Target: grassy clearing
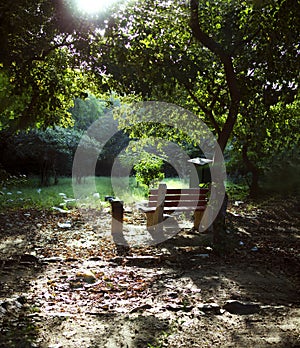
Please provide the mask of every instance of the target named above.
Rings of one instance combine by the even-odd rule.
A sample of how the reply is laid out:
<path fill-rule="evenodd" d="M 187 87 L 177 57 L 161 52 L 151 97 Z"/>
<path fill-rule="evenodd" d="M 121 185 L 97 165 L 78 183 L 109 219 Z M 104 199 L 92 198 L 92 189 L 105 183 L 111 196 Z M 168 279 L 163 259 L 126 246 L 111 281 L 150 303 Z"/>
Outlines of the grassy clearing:
<path fill-rule="evenodd" d="M 70 178 L 60 178 L 58 185 L 55 185 L 47 187 L 40 187 L 39 180 L 35 178 L 31 178 L 24 183 L 18 185 L 3 187 L 1 191 L 3 193 L 0 197 L 0 205 L 1 209 L 14 208 L 33 208 L 31 207 L 40 208 L 49 208 L 53 206 L 56 206 L 63 202 L 62 195 L 58 195 L 61 193 L 65 193 L 67 197 L 73 198 L 73 192 Z"/>
<path fill-rule="evenodd" d="M 38 178 L 30 178 L 25 182 L 12 186 L 4 187 L 1 189 L 0 202 L 0 209 L 3 210 L 11 208 L 45 208 L 60 207 L 65 209 L 69 207 L 75 206 L 76 202 L 70 200 L 74 199 L 74 192 L 71 178 L 59 178 L 59 184 L 46 187 L 40 187 Z M 137 185 L 135 178 L 130 178 L 129 183 L 121 180 L 116 188 L 115 193 L 112 187 L 111 177 L 95 177 L 97 178 L 87 177 L 81 185 L 74 185 L 76 198 L 80 197 L 80 204 L 96 208 L 100 206 L 99 201 L 104 202 L 106 196 L 117 196 L 126 203 L 138 202 L 144 200 L 147 195 L 147 191 Z M 188 187 L 188 183 L 175 178 L 169 178 L 164 180 L 169 187 L 179 188 L 180 187 Z"/>
<path fill-rule="evenodd" d="M 105 196 L 112 196 L 117 197 L 127 203 L 141 202 L 147 198 L 147 191 L 137 185 L 135 178 L 129 178 L 129 182 L 125 180 L 118 180 L 118 185 L 113 188 L 110 177 L 95 177 L 97 178 L 87 177 L 81 185 L 76 185 L 73 187 L 71 178 L 60 178 L 58 184 L 46 187 L 40 187 L 38 178 L 31 178 L 24 182 L 14 186 L 5 187 L 1 189 L 0 202 L 0 209 L 3 210 L 11 208 L 33 208 L 46 209 L 54 207 L 58 207 L 65 209 L 75 206 L 77 202 L 73 199 L 80 197 L 79 204 L 82 205 L 95 208 L 100 207 L 100 202 L 105 205 Z M 241 199 L 245 198 L 247 192 L 245 188 L 235 184 L 227 183 L 226 187 L 230 197 L 234 199 Z M 184 181 L 177 178 L 167 178 L 163 180 L 169 188 L 187 188 L 189 185 L 188 179 Z M 74 190 L 75 188 L 75 198 L 74 195 Z"/>

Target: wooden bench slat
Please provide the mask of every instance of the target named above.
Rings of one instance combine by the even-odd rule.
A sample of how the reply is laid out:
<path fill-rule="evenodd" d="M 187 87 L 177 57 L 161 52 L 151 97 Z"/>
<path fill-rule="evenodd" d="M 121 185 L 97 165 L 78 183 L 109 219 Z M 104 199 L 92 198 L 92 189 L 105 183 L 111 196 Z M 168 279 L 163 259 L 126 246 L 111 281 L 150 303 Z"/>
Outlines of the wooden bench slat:
<path fill-rule="evenodd" d="M 167 194 L 181 194 L 206 194 L 210 191 L 209 190 L 208 188 L 192 188 L 188 189 L 167 189 Z M 151 189 L 150 191 L 150 195 L 157 195 L 158 193 L 158 189 Z"/>
<path fill-rule="evenodd" d="M 174 212 L 184 212 L 191 211 L 189 212 L 196 211 L 204 211 L 206 208 L 206 206 L 198 206 L 193 209 L 192 209 L 189 207 L 181 206 L 183 207 L 178 206 L 180 207 L 169 206 L 171 207 L 164 207 L 164 212 L 169 212 L 167 213 Z M 146 213 L 155 212 L 156 208 L 154 207 L 141 207 L 140 209 L 144 212 Z"/>
<path fill-rule="evenodd" d="M 183 195 L 171 195 L 167 193 L 165 197 L 165 201 L 168 200 L 176 201 L 181 200 L 187 200 L 191 201 L 193 200 L 197 201 L 199 200 L 203 200 L 207 199 L 207 195 L 199 194 L 201 195 L 187 195 L 189 194 Z M 158 197 L 157 195 L 150 195 L 149 197 L 149 201 L 152 202 L 152 201 L 155 202 L 157 201 Z"/>
<path fill-rule="evenodd" d="M 171 201 L 167 200 L 165 201 L 164 202 L 164 207 L 177 206 L 185 206 L 189 207 L 200 206 L 206 206 L 207 204 L 207 200 L 198 200 L 200 201 L 194 200 L 181 200 Z M 151 207 L 156 207 L 157 205 L 156 201 L 152 201 L 154 202 L 149 202 L 148 206 Z"/>
<path fill-rule="evenodd" d="M 183 212 L 200 211 L 204 211 L 206 208 L 206 206 L 198 206 L 191 210 L 190 207 L 166 207 L 164 208 L 164 212 L 170 213 L 171 212 Z"/>

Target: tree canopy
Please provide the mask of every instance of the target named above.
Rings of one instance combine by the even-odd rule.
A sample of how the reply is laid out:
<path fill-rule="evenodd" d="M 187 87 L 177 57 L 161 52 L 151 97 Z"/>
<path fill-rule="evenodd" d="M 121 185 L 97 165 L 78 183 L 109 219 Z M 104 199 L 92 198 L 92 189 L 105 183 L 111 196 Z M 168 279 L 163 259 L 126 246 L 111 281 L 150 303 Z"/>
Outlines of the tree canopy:
<path fill-rule="evenodd" d="M 0 129 L 9 128 L 14 131 L 31 127 L 44 127 L 56 125 L 72 125 L 72 120 L 69 111 L 75 98 L 84 95 L 87 90 L 92 90 L 91 72 L 84 65 L 85 60 L 83 56 L 88 54 L 90 40 L 89 36 L 95 28 L 94 24 L 72 14 L 72 1 L 55 1 L 43 0 L 39 1 L 25 0 L 17 0 L 12 3 L 6 2 L 0 3 L 0 34 L 2 38 L 0 46 L 1 51 L 0 66 Z"/>
<path fill-rule="evenodd" d="M 274 2 L 199 1 L 190 1 L 190 8 L 185 2 L 177 1 L 170 3 L 163 1 L 141 1 L 135 2 L 123 11 L 115 13 L 107 25 L 104 38 L 99 36 L 100 41 L 94 40 L 98 51 L 94 63 L 110 76 L 110 87 L 126 93 L 130 92 L 139 93 L 145 98 L 152 98 L 179 103 L 185 107 L 189 107 L 212 126 L 218 136 L 222 149 L 226 144 L 239 113 L 242 114 L 241 106 L 246 105 L 260 93 L 261 98 L 275 95 L 279 97 L 290 96 L 290 101 L 295 93 L 299 63 L 298 57 L 299 45 L 299 19 L 297 15 L 299 8 L 298 2 L 293 0 Z"/>
<path fill-rule="evenodd" d="M 175 1 L 141 0 L 125 3 L 92 19 L 76 13 L 76 3 L 70 0 L 60 1 L 41 0 L 37 2 L 30 0 L 17 0 L 12 4 L 4 3 L 0 5 L 0 33 L 2 37 L 0 65 L 0 128 L 16 130 L 34 126 L 41 127 L 73 124 L 70 112 L 76 97 L 86 97 L 91 90 L 98 92 L 111 91 L 140 98 L 171 102 L 188 109 L 207 123 L 216 134 L 220 146 L 223 151 L 231 138 L 237 149 L 246 156 L 249 169 L 257 157 L 268 154 L 272 150 L 297 141 L 297 105 L 299 98 L 299 18 L 300 6 L 297 0 L 271 0 L 219 1 L 205 0 Z"/>
<path fill-rule="evenodd" d="M 144 98 L 168 101 L 187 108 L 209 124 L 217 136 L 220 147 L 224 150 L 230 138 L 234 137 L 235 142 L 246 156 L 249 170 L 254 168 L 255 157 L 248 156 L 250 152 L 256 151 L 257 157 L 264 157 L 267 153 L 260 144 L 265 144 L 270 150 L 276 148 L 271 144 L 277 141 L 276 149 L 286 145 L 279 139 L 284 139 L 287 132 L 290 136 L 289 143 L 297 142 L 297 132 L 294 132 L 298 114 L 285 112 L 285 108 L 292 108 L 298 97 L 299 63 L 299 2 L 294 0 L 270 1 L 191 1 L 188 6 L 186 2 L 178 1 L 171 2 L 147 0 L 134 2 L 123 10 L 114 13 L 107 23 L 105 30 L 94 42 L 95 52 L 94 63 L 100 71 L 106 73 L 106 86 L 122 93 L 133 93 Z M 139 128 L 136 135 L 142 132 Z"/>

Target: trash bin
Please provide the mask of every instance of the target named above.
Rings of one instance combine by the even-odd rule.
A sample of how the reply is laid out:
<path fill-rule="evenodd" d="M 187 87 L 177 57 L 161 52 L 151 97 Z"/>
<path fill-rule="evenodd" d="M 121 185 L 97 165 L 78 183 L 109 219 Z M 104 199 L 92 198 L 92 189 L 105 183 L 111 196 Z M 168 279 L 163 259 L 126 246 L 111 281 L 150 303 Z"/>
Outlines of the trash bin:
<path fill-rule="evenodd" d="M 199 184 L 211 183 L 211 177 L 210 168 L 209 164 L 213 162 L 213 160 L 204 158 L 200 158 L 199 157 L 188 160 L 187 161 L 194 164 L 196 171 L 192 171 L 190 175 L 190 188 L 197 187 L 199 187 Z"/>

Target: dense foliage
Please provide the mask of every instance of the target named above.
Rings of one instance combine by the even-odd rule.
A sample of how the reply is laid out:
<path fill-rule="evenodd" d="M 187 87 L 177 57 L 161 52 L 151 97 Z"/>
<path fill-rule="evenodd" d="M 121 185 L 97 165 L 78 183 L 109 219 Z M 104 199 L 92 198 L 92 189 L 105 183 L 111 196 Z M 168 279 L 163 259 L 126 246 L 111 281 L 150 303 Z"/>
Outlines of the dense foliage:
<path fill-rule="evenodd" d="M 91 124 L 95 118 L 101 115 L 105 107 L 87 92 L 93 92 L 99 95 L 105 91 L 114 91 L 126 97 L 130 95 L 139 100 L 152 99 L 174 103 L 188 109 L 209 125 L 215 134 L 223 151 L 230 142 L 232 164 L 241 162 L 245 172 L 251 173 L 251 189 L 257 191 L 259 175 L 271 166 L 271 159 L 279 153 L 288 153 L 299 140 L 297 125 L 299 117 L 299 18 L 300 6 L 297 0 L 238 1 L 228 0 L 217 1 L 191 0 L 187 2 L 180 1 L 136 0 L 114 8 L 93 19 L 87 18 L 76 12 L 76 1 L 17 0 L 12 3 L 0 3 L 1 56 L 0 61 L 0 129 L 5 130 L 2 136 L 7 136 L 19 130 L 33 127 L 62 126 L 73 125 L 75 116 L 75 130 L 81 130 Z M 138 127 L 129 131 L 134 139 L 147 133 L 147 128 Z M 75 97 L 88 98 L 90 105 L 88 114 L 84 109 L 87 105 Z M 78 111 L 86 116 L 77 118 Z"/>
<path fill-rule="evenodd" d="M 83 67 L 83 60 L 76 54 L 79 47 L 88 47 L 89 43 L 87 39 L 92 29 L 92 24 L 87 25 L 84 20 L 80 21 L 72 16 L 67 7 L 68 3 L 64 1 L 47 1 L 17 0 L 12 3 L 8 2 L 0 2 L 0 34 L 2 38 L 0 46 L 1 51 L 0 66 L 0 129 L 9 129 L 11 133 L 21 129 L 27 129 L 34 126 L 39 128 L 56 125 L 72 125 L 72 119 L 68 110 L 73 104 L 74 98 L 81 95 L 86 90 L 92 88 L 90 77 L 91 73 Z"/>
<path fill-rule="evenodd" d="M 151 185 L 153 186 L 157 185 L 159 181 L 163 180 L 164 176 L 164 173 L 162 172 L 163 160 L 157 156 L 144 153 L 144 156 L 134 166 L 135 173 L 137 182 L 147 187 L 148 189 Z"/>
<path fill-rule="evenodd" d="M 134 2 L 123 10 L 116 12 L 107 24 L 104 37 L 100 35 L 94 43 L 98 53 L 93 63 L 110 77 L 107 81 L 110 87 L 122 93 L 133 93 L 141 95 L 145 98 L 161 100 L 175 103 L 189 109 L 210 125 L 218 138 L 220 147 L 224 150 L 231 137 L 235 152 L 240 152 L 246 171 L 252 174 L 251 189 L 256 192 L 258 181 L 258 174 L 266 165 L 271 152 L 282 150 L 299 139 L 298 134 L 295 130 L 299 113 L 295 107 L 298 99 L 299 59 L 299 2 L 294 0 L 246 2 L 248 1 L 191 1 L 189 7 L 185 2 L 177 1 L 171 2 L 147 0 Z M 148 126 L 142 130 L 140 126 L 133 136 L 149 131 Z M 289 112 L 292 108 L 296 112 Z"/>

